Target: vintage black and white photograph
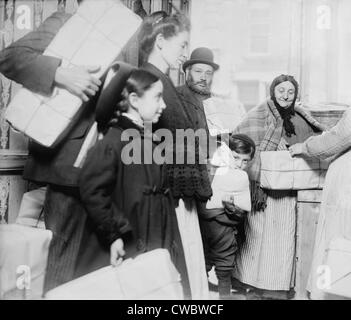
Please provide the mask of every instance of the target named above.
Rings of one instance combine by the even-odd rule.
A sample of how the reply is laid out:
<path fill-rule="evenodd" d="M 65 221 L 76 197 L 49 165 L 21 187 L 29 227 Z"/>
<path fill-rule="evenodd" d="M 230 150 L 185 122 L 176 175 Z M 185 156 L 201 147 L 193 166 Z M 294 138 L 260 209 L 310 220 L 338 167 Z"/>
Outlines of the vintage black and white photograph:
<path fill-rule="evenodd" d="M 127 300 L 133 302 L 125 313 L 129 315 L 178 315 L 210 313 L 221 315 L 224 300 L 350 300 L 351 293 L 351 0 L 0 0 L 0 300 Z M 138 306 L 141 300 L 179 301 L 168 309 Z M 186 301 L 199 301 L 205 309 L 186 308 Z"/>

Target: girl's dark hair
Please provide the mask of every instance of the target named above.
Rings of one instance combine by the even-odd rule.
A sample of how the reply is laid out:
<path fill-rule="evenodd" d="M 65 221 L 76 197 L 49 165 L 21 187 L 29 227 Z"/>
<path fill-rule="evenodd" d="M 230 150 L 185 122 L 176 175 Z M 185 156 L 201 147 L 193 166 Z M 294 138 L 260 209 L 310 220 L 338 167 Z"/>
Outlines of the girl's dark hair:
<path fill-rule="evenodd" d="M 139 47 L 140 55 L 142 59 L 141 63 L 145 62 L 150 54 L 154 46 L 157 35 L 161 34 L 167 39 L 177 35 L 181 32 L 186 31 L 190 31 L 190 20 L 184 15 L 180 13 L 177 13 L 169 16 L 166 12 L 162 11 L 158 11 L 153 13 L 145 18 L 141 27 L 139 35 Z"/>
<path fill-rule="evenodd" d="M 128 103 L 128 95 L 134 92 L 140 97 L 155 83 L 160 80 L 157 76 L 153 74 L 146 70 L 141 69 L 137 69 L 132 71 L 130 75 L 127 80 L 123 90 L 121 94 L 122 99 L 117 105 L 117 111 L 122 112 L 127 111 L 129 106 Z"/>
<path fill-rule="evenodd" d="M 284 82 L 288 81 L 292 83 L 295 89 L 295 96 L 292 105 L 294 105 L 298 95 L 299 85 L 298 83 L 293 76 L 289 75 L 282 74 L 274 79 L 270 87 L 270 95 L 272 100 L 275 101 L 275 97 L 274 90 L 276 86 L 283 82 Z"/>
<path fill-rule="evenodd" d="M 229 137 L 229 148 L 239 154 L 250 154 L 251 160 L 254 156 L 255 152 L 256 149 L 254 141 L 248 136 L 243 134 L 234 134 Z"/>

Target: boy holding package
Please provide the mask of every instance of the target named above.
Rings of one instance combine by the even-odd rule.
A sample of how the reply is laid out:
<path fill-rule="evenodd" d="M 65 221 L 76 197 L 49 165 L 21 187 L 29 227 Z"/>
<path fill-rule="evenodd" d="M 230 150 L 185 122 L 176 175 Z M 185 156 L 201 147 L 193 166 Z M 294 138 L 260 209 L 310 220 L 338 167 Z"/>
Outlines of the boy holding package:
<path fill-rule="evenodd" d="M 251 203 L 249 181 L 248 176 L 245 170 L 253 157 L 255 152 L 255 144 L 248 136 L 239 134 L 233 135 L 229 138 L 229 146 L 222 142 L 214 154 L 211 160 L 211 174 L 213 195 L 210 201 L 207 202 L 206 207 L 200 208 L 200 223 L 204 246 L 207 272 L 209 272 L 214 265 L 218 283 L 219 294 L 221 299 L 225 299 L 230 296 L 231 282 L 231 276 L 234 266 L 235 258 L 235 254 L 238 248 L 236 236 L 238 227 L 242 221 L 246 213 L 251 211 Z M 228 212 L 223 205 L 223 201 L 231 201 L 235 209 L 233 212 Z"/>

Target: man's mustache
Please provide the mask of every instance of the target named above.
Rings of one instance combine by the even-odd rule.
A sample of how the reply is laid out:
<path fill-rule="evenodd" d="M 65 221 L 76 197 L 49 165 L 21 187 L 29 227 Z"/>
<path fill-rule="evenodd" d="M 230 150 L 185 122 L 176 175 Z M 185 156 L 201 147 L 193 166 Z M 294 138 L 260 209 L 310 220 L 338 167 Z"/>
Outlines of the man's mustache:
<path fill-rule="evenodd" d="M 196 81 L 198 82 L 193 82 L 193 84 L 197 85 L 198 84 L 207 85 L 207 82 L 205 81 Z"/>

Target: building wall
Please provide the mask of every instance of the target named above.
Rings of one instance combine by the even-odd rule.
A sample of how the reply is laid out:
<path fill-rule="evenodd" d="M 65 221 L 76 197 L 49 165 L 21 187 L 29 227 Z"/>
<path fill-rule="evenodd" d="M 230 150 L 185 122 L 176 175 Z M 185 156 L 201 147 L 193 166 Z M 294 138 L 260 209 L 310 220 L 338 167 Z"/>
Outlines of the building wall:
<path fill-rule="evenodd" d="M 351 61 L 350 57 L 351 47 L 351 1 L 344 0 L 340 2 L 338 13 L 339 16 L 336 22 L 338 25 L 339 34 L 338 32 L 339 48 L 339 59 L 338 70 L 345 70 L 339 73 L 339 77 L 337 85 L 337 97 L 339 101 L 347 103 L 349 105 L 351 105 L 351 98 L 350 81 L 349 77 L 351 70 Z"/>
<path fill-rule="evenodd" d="M 348 93 L 346 77 L 351 70 L 350 61 L 347 57 L 350 50 L 350 29 L 351 2 L 347 0 L 194 0 L 191 5 L 192 35 L 191 47 L 207 46 L 213 49 L 217 60 L 221 66 L 215 82 L 215 90 L 230 93 L 243 102 L 248 110 L 266 97 L 269 84 L 276 75 L 287 73 L 294 75 L 301 85 L 301 99 L 309 103 L 329 102 L 350 103 L 350 93 Z"/>

